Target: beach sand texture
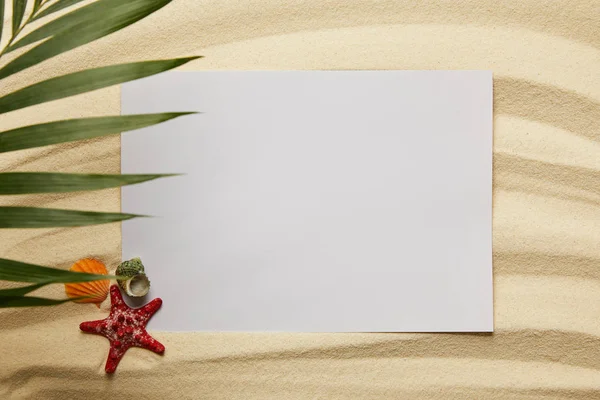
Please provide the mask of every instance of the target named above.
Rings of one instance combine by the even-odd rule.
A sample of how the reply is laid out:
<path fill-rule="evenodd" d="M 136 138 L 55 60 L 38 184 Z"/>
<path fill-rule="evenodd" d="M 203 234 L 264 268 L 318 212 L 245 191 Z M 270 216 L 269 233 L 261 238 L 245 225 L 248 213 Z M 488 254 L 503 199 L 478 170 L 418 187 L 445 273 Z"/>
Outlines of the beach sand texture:
<path fill-rule="evenodd" d="M 458 0 L 454 1 L 410 0 L 178 0 L 132 27 L 48 61 L 2 81 L 0 95 L 46 78 L 95 66 L 150 59 L 205 55 L 183 69 L 488 69 L 494 71 L 494 254 L 495 334 L 239 334 L 150 332 L 168 348 L 162 357 L 141 349 L 130 349 L 113 377 L 105 376 L 104 365 L 108 349 L 106 338 L 80 333 L 78 323 L 105 316 L 92 305 L 67 304 L 51 308 L 0 310 L 0 399 L 112 399 L 117 398 L 184 399 L 600 399 L 600 127 L 600 3 L 596 0 Z M 0 256 L 67 269 L 77 259 L 94 255 L 113 267 L 120 261 L 120 225 L 114 224 L 93 227 L 0 231 Z M 0 158 L 0 171 L 120 172 L 120 137 L 111 137 L 4 154 Z M 119 87 L 106 89 L 1 115 L 0 130 L 58 119 L 119 113 Z M 99 192 L 0 197 L 0 204 L 119 211 L 119 189 Z M 40 295 L 63 297 L 62 284 L 39 290 Z M 177 265 L 162 266 L 177 272 Z"/>

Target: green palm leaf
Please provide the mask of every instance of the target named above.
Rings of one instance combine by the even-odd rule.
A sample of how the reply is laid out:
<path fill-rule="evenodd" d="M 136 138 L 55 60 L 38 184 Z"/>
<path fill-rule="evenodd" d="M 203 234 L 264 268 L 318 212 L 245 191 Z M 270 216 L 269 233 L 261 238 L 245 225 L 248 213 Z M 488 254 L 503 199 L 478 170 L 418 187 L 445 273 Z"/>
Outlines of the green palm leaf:
<path fill-rule="evenodd" d="M 47 267 L 11 260 L 0 258 L 0 280 L 16 282 L 24 282 L 40 284 L 53 283 L 62 283 L 85 282 L 109 279 L 116 279 L 116 276 L 106 275 L 101 275 L 77 272 Z"/>
<path fill-rule="evenodd" d="M 67 302 L 77 300 L 77 298 L 58 300 L 35 297 L 11 296 L 4 297 L 0 297 L 0 308 L 19 307 L 27 307 L 46 306 L 50 306 L 62 304 Z"/>
<path fill-rule="evenodd" d="M 0 290 L 0 308 L 51 305 L 55 305 L 82 298 L 81 297 L 62 300 L 46 299 L 34 297 L 22 297 L 25 295 L 46 285 L 56 283 L 62 283 L 85 282 L 118 278 L 119 277 L 108 275 L 101 275 L 75 272 L 46 267 L 10 260 L 0 258 L 0 279 L 8 281 L 19 282 L 28 282 L 34 284 L 22 287 Z"/>
<path fill-rule="evenodd" d="M 142 78 L 178 67 L 199 57 L 190 57 L 177 59 L 140 62 L 116 65 L 91 69 L 57 77 L 23 88 L 0 98 L 0 114 L 38 104 L 79 94 L 122 83 Z"/>
<path fill-rule="evenodd" d="M 0 132 L 0 153 L 61 143 L 93 138 L 142 128 L 170 120 L 175 118 L 194 113 L 185 112 L 181 113 L 168 113 L 99 117 L 65 120 L 27 126 L 3 132 Z"/>
<path fill-rule="evenodd" d="M 32 12 L 34 14 L 38 11 L 41 6 L 42 2 L 42 0 L 34 0 L 34 4 Z"/>
<path fill-rule="evenodd" d="M 20 296 L 24 296 L 29 293 L 47 285 L 54 283 L 55 282 L 47 282 L 45 283 L 41 283 L 18 288 L 6 289 L 0 290 L 0 305 L 4 297 L 13 298 Z M 73 300 L 82 299 L 89 296 L 79 296 L 75 298 L 69 298 L 69 300 Z"/>
<path fill-rule="evenodd" d="M 110 7 L 113 5 L 107 5 L 107 0 L 96 2 L 64 15 L 36 29 L 8 47 L 7 52 L 9 52 L 38 41 L 58 34 L 67 30 L 83 22 L 90 22 L 97 18 L 98 12 L 102 12 L 106 7 Z M 64 0 L 53 4 L 32 18 L 32 20 L 38 19 L 50 14 L 61 10 L 84 0 Z"/>
<path fill-rule="evenodd" d="M 4 23 L 4 14 L 5 4 L 5 0 L 0 0 L 0 42 L 2 38 L 3 27 Z"/>
<path fill-rule="evenodd" d="M 25 18 L 28 0 L 12 0 L 12 35 L 7 42 L 9 47 L 0 51 L 0 55 L 30 45 L 36 45 L 0 67 L 0 80 L 62 53 L 86 44 L 129 26 L 165 6 L 173 0 L 98 0 L 56 18 L 23 35 L 29 23 L 77 4 L 84 0 L 57 0 L 48 5 L 49 1 L 33 0 L 32 14 Z M 180 66 L 198 57 L 141 62 L 97 68 L 48 79 L 0 97 L 0 114 L 149 76 Z M 175 118 L 189 113 L 153 114 L 84 118 L 50 122 L 16 128 L 0 133 L 0 153 L 103 136 L 146 127 Z M 0 195 L 95 190 L 142 182 L 167 175 L 124 175 L 68 174 L 41 172 L 0 172 Z M 25 296 L 33 291 L 51 283 L 78 282 L 116 278 L 111 276 L 79 273 L 8 260 L 0 258 L 0 280 L 28 282 L 29 286 L 0 290 L 0 308 L 58 305 L 75 299 L 60 300 Z M 133 214 L 22 207 L 0 206 L 0 228 L 41 228 L 82 226 L 122 221 L 137 217 Z M 0 40 L 4 21 L 5 0 L 0 0 Z"/>
<path fill-rule="evenodd" d="M 50 282 L 46 283 L 41 283 L 17 288 L 0 290 L 0 297 L 7 297 L 22 296 L 49 284 Z"/>
<path fill-rule="evenodd" d="M 55 3 L 51 5 L 41 12 L 35 15 L 32 21 L 34 21 L 38 19 L 59 11 L 83 1 L 85 0 L 60 0 Z M 35 0 L 40 2 L 42 0 Z"/>
<path fill-rule="evenodd" d="M 0 195 L 32 194 L 37 193 L 59 193 L 81 191 L 89 191 L 124 186 L 148 181 L 163 177 L 173 176 L 176 174 L 155 174 L 133 175 L 113 175 L 91 174 L 78 174 L 35 172 L 10 172 L 8 173 L 0 173 Z"/>
<path fill-rule="evenodd" d="M 64 52 L 88 43 L 128 26 L 134 23 L 168 4 L 171 0 L 100 0 L 90 5 L 72 12 L 48 24 L 49 25 L 62 20 L 61 24 L 69 24 L 67 29 L 58 28 L 65 25 L 56 25 L 58 32 L 51 38 L 16 58 L 0 70 L 0 79 L 4 78 Z M 95 15 L 82 14 L 84 9 L 94 6 Z M 66 22 L 64 18 L 69 18 Z M 76 18 L 72 17 L 75 13 Z"/>
<path fill-rule="evenodd" d="M 13 0 L 12 23 L 12 33 L 14 37 L 19 30 L 26 8 L 27 0 Z"/>
<path fill-rule="evenodd" d="M 141 215 L 118 213 L 110 213 L 83 211 L 27 207 L 0 207 L 0 228 L 37 228 L 60 227 L 69 227 L 93 225 L 123 221 L 137 217 L 141 217 Z"/>

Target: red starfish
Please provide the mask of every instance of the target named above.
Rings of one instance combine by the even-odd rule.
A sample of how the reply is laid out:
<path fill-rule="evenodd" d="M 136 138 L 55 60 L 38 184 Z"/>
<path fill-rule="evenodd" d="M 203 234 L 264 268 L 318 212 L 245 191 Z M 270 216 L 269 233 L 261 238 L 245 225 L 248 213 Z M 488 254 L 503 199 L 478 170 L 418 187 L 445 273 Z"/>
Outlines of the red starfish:
<path fill-rule="evenodd" d="M 116 369 L 118 364 L 125 353 L 132 346 L 144 348 L 159 354 L 164 353 L 165 347 L 149 335 L 145 328 L 148 321 L 151 317 L 162 305 L 162 301 L 159 297 L 153 300 L 141 308 L 135 309 L 130 308 L 123 300 L 119 289 L 117 285 L 112 285 L 110 289 L 111 299 L 111 309 L 110 314 L 105 320 L 88 321 L 80 324 L 80 330 L 87 332 L 97 334 L 104 336 L 110 341 L 110 349 L 105 368 L 106 373 L 113 373 Z"/>

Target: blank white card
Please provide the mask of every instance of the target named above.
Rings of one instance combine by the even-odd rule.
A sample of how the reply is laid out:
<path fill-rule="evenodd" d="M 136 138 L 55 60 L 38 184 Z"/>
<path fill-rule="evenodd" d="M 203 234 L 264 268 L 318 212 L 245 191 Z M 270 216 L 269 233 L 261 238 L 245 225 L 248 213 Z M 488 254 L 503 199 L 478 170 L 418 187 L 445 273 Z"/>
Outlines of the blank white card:
<path fill-rule="evenodd" d="M 492 77 L 489 71 L 223 71 L 167 73 L 123 85 L 122 114 L 194 111 L 202 112 L 122 135 L 122 173 L 181 173 L 185 175 L 122 188 L 122 211 L 155 216 L 123 223 L 123 259 L 141 256 L 152 284 L 150 297 L 162 297 L 164 305 L 151 321 L 149 328 L 170 331 L 216 331 L 391 332 L 493 331 L 492 273 Z"/>

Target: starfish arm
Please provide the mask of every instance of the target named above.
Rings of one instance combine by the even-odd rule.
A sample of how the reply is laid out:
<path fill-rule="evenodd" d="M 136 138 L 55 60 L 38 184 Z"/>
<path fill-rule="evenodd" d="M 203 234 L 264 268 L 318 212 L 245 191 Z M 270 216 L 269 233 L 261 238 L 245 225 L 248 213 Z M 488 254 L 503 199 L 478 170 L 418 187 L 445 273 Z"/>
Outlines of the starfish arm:
<path fill-rule="evenodd" d="M 164 353 L 165 349 L 164 345 L 163 345 L 158 341 L 151 336 L 145 331 L 141 338 L 135 346 L 141 347 L 154 352 L 160 354 Z"/>
<path fill-rule="evenodd" d="M 125 304 L 122 298 L 118 285 L 114 284 L 110 287 L 111 303 L 111 308 L 116 308 L 124 306 Z"/>
<path fill-rule="evenodd" d="M 160 298 L 155 298 L 150 302 L 142 307 L 140 310 L 148 316 L 148 320 L 152 315 L 158 311 L 162 305 L 162 299 Z"/>
<path fill-rule="evenodd" d="M 160 308 L 162 304 L 162 299 L 156 298 L 144 306 L 134 310 L 141 323 L 145 326 L 149 320 Z"/>
<path fill-rule="evenodd" d="M 90 321 L 82 322 L 80 325 L 80 330 L 90 333 L 95 333 L 100 334 L 102 328 L 106 326 L 106 320 L 96 320 L 94 321 Z"/>
<path fill-rule="evenodd" d="M 111 345 L 105 367 L 105 373 L 114 373 L 120 361 L 128 348 L 127 346 L 116 346 L 115 342 L 111 342 Z"/>

